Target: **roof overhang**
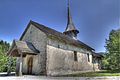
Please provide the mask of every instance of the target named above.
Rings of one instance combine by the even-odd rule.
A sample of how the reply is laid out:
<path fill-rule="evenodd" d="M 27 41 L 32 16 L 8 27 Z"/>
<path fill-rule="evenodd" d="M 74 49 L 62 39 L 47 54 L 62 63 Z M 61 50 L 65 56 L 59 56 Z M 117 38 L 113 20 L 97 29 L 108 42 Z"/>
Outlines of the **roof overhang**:
<path fill-rule="evenodd" d="M 13 40 L 13 41 L 12 45 L 7 54 L 7 55 L 15 57 L 20 57 L 21 53 L 23 56 L 23 57 L 27 55 L 27 54 L 32 55 L 37 55 L 39 52 L 33 45 L 32 43 L 23 41 L 19 41 Z"/>

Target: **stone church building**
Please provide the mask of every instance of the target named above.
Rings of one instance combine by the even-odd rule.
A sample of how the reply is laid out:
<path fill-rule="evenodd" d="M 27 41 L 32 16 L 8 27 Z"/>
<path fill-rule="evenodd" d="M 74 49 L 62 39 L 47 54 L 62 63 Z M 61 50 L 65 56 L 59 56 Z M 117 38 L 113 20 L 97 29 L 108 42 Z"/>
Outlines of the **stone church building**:
<path fill-rule="evenodd" d="M 8 52 L 9 57 L 10 56 L 17 57 L 16 66 L 16 73 L 20 75 L 25 74 L 46 75 L 52 76 L 57 75 L 61 75 L 68 74 L 73 72 L 82 71 L 82 72 L 98 70 L 100 69 L 100 64 L 101 56 L 95 53 L 95 50 L 89 46 L 82 42 L 77 39 L 77 35 L 79 32 L 74 25 L 70 12 L 70 8 L 68 3 L 68 19 L 67 26 L 64 32 L 62 33 L 50 28 L 36 22 L 32 21 L 30 21 L 27 27 L 23 33 L 19 40 L 13 40 L 12 46 Z"/>

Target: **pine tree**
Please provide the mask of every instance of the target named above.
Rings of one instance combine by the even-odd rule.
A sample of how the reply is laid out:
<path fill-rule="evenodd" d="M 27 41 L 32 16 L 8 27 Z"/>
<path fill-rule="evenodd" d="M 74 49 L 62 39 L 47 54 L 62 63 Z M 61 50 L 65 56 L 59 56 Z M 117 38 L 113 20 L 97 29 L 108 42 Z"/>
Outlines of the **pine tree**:
<path fill-rule="evenodd" d="M 116 30 L 112 30 L 109 35 L 109 39 L 107 40 L 106 41 L 106 48 L 107 52 L 104 62 L 107 64 L 105 64 L 108 69 L 114 70 L 118 69 L 116 70 L 120 70 L 120 29 Z"/>

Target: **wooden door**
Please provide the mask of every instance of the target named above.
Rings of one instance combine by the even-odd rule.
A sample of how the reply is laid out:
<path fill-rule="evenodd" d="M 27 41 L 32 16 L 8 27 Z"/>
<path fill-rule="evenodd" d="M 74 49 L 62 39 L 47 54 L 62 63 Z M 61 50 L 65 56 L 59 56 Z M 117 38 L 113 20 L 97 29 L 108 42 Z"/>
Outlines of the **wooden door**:
<path fill-rule="evenodd" d="M 28 67 L 28 72 L 27 70 L 28 74 L 32 74 L 33 61 L 33 57 L 30 57 L 28 60 L 28 65 L 27 63 Z"/>

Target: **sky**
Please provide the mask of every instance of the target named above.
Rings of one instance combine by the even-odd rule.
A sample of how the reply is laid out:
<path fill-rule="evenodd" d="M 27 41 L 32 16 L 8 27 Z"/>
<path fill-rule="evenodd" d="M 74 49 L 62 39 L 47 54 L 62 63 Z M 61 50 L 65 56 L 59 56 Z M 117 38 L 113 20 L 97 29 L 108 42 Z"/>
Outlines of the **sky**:
<path fill-rule="evenodd" d="M 15 39 L 19 39 L 26 27 L 30 20 L 32 20 L 39 23 L 56 30 L 62 32 L 64 32 L 65 29 L 67 24 L 67 0 L 0 0 L 0 39 L 3 40 L 7 41 L 12 44 L 12 40 Z M 112 29 L 116 29 L 120 28 L 119 22 L 120 18 L 120 12 L 119 14 L 120 8 L 120 0 L 70 0 L 70 8 L 72 16 L 73 21 L 76 27 L 80 32 L 78 36 L 78 39 L 83 42 L 90 46 L 96 50 L 96 52 L 104 52 L 105 50 L 105 39 L 107 39 L 109 35 L 109 33 Z"/>

